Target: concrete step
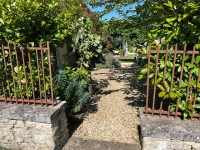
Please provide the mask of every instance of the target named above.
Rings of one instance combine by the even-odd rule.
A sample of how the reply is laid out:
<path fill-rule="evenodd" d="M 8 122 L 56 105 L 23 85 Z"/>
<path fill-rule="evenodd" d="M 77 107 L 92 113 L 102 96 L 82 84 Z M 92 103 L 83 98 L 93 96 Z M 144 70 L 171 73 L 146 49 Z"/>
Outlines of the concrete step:
<path fill-rule="evenodd" d="M 137 144 L 131 143 L 123 143 L 117 142 L 105 141 L 101 141 L 89 139 L 85 139 L 77 137 L 74 137 L 72 136 L 62 150 L 141 150 L 141 147 L 138 142 Z"/>

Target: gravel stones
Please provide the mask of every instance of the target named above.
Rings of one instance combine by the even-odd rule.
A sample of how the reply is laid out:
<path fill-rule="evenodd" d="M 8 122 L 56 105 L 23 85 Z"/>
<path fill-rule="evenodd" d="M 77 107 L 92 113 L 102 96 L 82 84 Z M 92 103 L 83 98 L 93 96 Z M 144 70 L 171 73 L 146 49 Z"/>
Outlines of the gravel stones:
<path fill-rule="evenodd" d="M 99 92 L 100 98 L 97 102 L 97 112 L 89 113 L 85 118 L 82 124 L 78 128 L 73 135 L 73 137 L 85 138 L 88 139 L 108 141 L 128 143 L 139 143 L 138 126 L 140 123 L 138 115 L 138 110 L 137 106 L 131 105 L 134 100 L 130 98 L 134 96 L 132 95 L 136 89 L 132 86 L 132 82 L 134 82 L 132 75 L 134 74 L 136 69 L 130 65 L 123 66 L 119 69 L 103 69 L 92 71 L 92 78 L 98 82 L 98 83 L 103 84 L 103 82 L 107 81 L 107 85 L 102 88 L 100 94 Z"/>

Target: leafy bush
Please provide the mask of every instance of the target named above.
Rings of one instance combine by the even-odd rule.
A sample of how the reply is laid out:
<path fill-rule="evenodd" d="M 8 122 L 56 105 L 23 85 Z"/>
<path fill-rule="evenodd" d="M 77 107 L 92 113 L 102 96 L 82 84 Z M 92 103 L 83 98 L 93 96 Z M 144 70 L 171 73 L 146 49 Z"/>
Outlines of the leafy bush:
<path fill-rule="evenodd" d="M 121 65 L 120 61 L 116 58 L 110 53 L 109 53 L 104 56 L 104 60 L 103 63 L 97 64 L 96 65 L 97 68 L 120 68 L 121 66 Z"/>
<path fill-rule="evenodd" d="M 0 41 L 4 43 L 11 43 L 16 42 L 22 44 L 20 45 L 26 44 L 30 42 L 37 44 L 41 41 L 49 41 L 53 47 L 61 46 L 65 43 L 69 43 L 72 36 L 73 29 L 72 18 L 74 22 L 77 19 L 77 15 L 82 11 L 80 1 L 68 0 L 66 4 L 65 0 L 54 1 L 56 0 L 34 0 L 29 1 L 19 0 L 15 1 L 11 0 L 7 0 L 5 1 L 1 1 L 0 6 L 0 14 L 4 15 L 0 17 Z"/>
<path fill-rule="evenodd" d="M 119 52 L 120 54 L 124 54 L 125 50 L 124 49 L 120 49 Z"/>
<path fill-rule="evenodd" d="M 24 98 L 25 99 L 49 99 L 51 96 L 50 82 L 49 65 L 48 58 L 48 54 L 47 52 L 43 52 L 44 59 L 41 56 L 39 51 L 38 53 L 34 50 L 30 51 L 24 50 L 22 54 L 20 47 L 16 47 L 16 51 L 14 50 L 12 45 L 10 45 L 10 50 L 6 50 L 5 48 L 4 53 L 0 53 L 0 73 L 1 71 L 0 82 L 3 84 L 0 88 L 0 95 L 4 97 L 16 99 Z M 42 65 L 44 69 L 44 73 L 42 70 Z M 24 57 L 21 57 L 23 53 Z M 13 61 L 8 61 L 11 59 Z M 31 59 L 31 58 L 35 58 L 36 59 Z"/>
<path fill-rule="evenodd" d="M 55 77 L 55 83 L 54 81 L 56 88 L 56 95 L 57 95 L 56 99 L 59 99 L 67 102 L 67 112 L 71 113 L 75 113 L 80 111 L 84 104 L 86 103 L 90 96 L 88 92 L 86 90 L 86 84 L 85 84 L 80 80 L 76 77 L 67 77 L 66 70 L 59 70 Z"/>
<path fill-rule="evenodd" d="M 148 77 L 150 80 L 150 84 L 152 87 L 155 83 L 158 89 L 158 97 L 163 100 L 171 100 L 170 105 L 170 113 L 174 112 L 177 106 L 182 113 L 184 118 L 190 117 L 193 117 L 193 113 L 199 113 L 200 111 L 200 85 L 198 79 L 200 72 L 199 64 L 200 62 L 200 56 L 196 55 L 191 58 L 191 55 L 187 54 L 184 56 L 180 54 L 175 55 L 171 54 L 166 55 L 164 54 L 155 55 L 157 54 L 151 54 L 151 60 L 149 68 L 150 69 L 150 73 Z M 148 65 L 147 67 L 147 63 L 141 70 L 138 79 L 146 79 L 147 77 Z M 156 62 L 157 60 L 159 65 L 156 70 Z M 183 63 L 185 64 L 182 68 L 181 64 Z M 155 81 L 155 76 L 157 76 L 157 78 Z M 184 75 L 181 75 L 181 71 L 182 73 Z M 157 71 L 157 75 L 155 74 Z M 174 61 L 175 65 L 173 63 Z M 172 51 L 174 50 L 169 50 Z"/>
<path fill-rule="evenodd" d="M 129 48 L 129 52 L 132 53 L 134 52 L 133 48 L 135 47 L 132 46 L 130 47 Z"/>
<path fill-rule="evenodd" d="M 63 71 L 64 69 L 68 78 L 71 77 L 75 77 L 79 80 L 80 80 L 85 84 L 87 85 L 89 82 L 91 78 L 91 74 L 84 68 L 83 67 L 77 68 L 73 68 L 69 66 L 65 63 L 64 62 L 62 69 L 63 67 Z"/>
<path fill-rule="evenodd" d="M 73 45 L 74 49 L 76 49 L 79 56 L 80 56 L 77 62 L 78 66 L 82 68 L 87 68 L 87 69 L 93 65 L 92 62 L 93 59 L 98 57 L 102 51 L 102 46 L 101 37 L 93 32 L 92 27 L 93 26 L 92 23 L 91 19 L 88 17 L 81 17 L 78 21 L 74 23 L 75 31 L 76 35 L 75 33 L 73 40 Z"/>

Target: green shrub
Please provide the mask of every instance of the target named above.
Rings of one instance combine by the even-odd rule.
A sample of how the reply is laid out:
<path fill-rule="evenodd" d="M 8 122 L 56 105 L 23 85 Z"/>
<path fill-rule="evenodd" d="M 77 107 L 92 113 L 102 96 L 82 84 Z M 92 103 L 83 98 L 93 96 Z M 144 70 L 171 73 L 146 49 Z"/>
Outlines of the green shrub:
<path fill-rule="evenodd" d="M 131 54 L 132 53 L 134 52 L 133 48 L 135 47 L 131 46 L 128 48 L 128 50 Z"/>
<path fill-rule="evenodd" d="M 91 73 L 89 73 L 86 69 L 82 67 L 78 68 L 73 68 L 67 65 L 67 63 L 63 63 L 62 65 L 62 69 L 65 70 L 66 74 L 68 78 L 71 77 L 77 77 L 77 79 L 82 81 L 83 83 L 87 85 L 89 82 L 91 78 Z"/>
<path fill-rule="evenodd" d="M 40 52 L 37 56 L 37 54 L 35 50 L 30 50 L 32 51 L 25 50 L 23 51 L 24 59 L 23 61 L 22 56 L 22 52 L 18 46 L 16 47 L 16 51 L 14 50 L 13 45 L 10 45 L 10 50 L 6 50 L 5 48 L 4 55 L 1 51 L 0 56 L 0 70 L 1 74 L 0 79 L 1 86 L 0 87 L 0 93 L 5 94 L 4 96 L 8 98 L 9 97 L 14 99 L 18 99 L 22 98 L 27 99 L 42 99 L 46 97 L 49 98 L 51 97 L 50 80 L 49 68 L 48 55 L 47 51 L 42 53 L 44 58 L 41 57 Z M 5 62 L 4 63 L 4 58 L 6 62 L 6 67 L 3 67 Z M 43 63 L 44 72 L 44 74 L 42 70 L 42 65 Z M 41 89 L 41 87 L 45 87 L 45 90 Z M 10 62 L 9 59 L 13 59 Z M 17 58 L 16 56 L 18 56 L 18 60 Z M 30 60 L 29 58 L 30 55 Z M 36 62 L 38 61 L 39 63 Z M 53 60 L 52 63 L 53 65 Z"/>
<path fill-rule="evenodd" d="M 121 65 L 120 61 L 116 58 L 110 53 L 109 53 L 104 56 L 104 60 L 103 63 L 97 64 L 96 63 L 96 68 L 120 68 L 121 66 Z"/>
<path fill-rule="evenodd" d="M 59 70 L 55 77 L 55 83 L 56 99 L 57 99 L 68 102 L 67 103 L 67 112 L 69 112 L 71 114 L 75 113 L 80 111 L 84 104 L 86 103 L 90 96 L 88 92 L 86 91 L 87 85 L 82 82 L 81 80 L 76 77 L 67 77 L 66 70 Z"/>
<path fill-rule="evenodd" d="M 124 54 L 125 50 L 124 49 L 120 49 L 119 52 L 120 54 Z"/>

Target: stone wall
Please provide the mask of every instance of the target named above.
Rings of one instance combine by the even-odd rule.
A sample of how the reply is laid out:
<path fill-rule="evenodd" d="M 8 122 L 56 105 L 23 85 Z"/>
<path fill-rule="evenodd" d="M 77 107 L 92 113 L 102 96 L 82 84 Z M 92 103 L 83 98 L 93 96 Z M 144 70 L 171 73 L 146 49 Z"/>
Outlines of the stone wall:
<path fill-rule="evenodd" d="M 0 146 L 2 147 L 14 149 L 30 149 L 37 150 L 35 149 L 42 150 L 61 150 L 66 143 L 69 137 L 67 125 L 67 120 L 65 114 L 66 102 L 61 102 L 54 107 L 48 106 L 50 107 L 42 106 L 25 106 L 21 105 L 0 103 Z"/>
<path fill-rule="evenodd" d="M 152 115 L 150 114 L 149 113 L 146 117 L 143 112 L 144 108 L 140 108 L 139 111 L 140 118 L 141 122 L 141 130 L 140 135 L 142 147 L 142 150 L 200 150 L 200 121 L 197 119 L 193 118 L 192 120 L 188 119 L 182 120 L 181 119 L 177 117 L 175 120 L 175 118 L 171 116 L 168 119 L 167 116 L 163 116 L 159 117 L 159 115 L 150 116 Z"/>
<path fill-rule="evenodd" d="M 190 142 L 177 140 L 165 139 L 158 139 L 150 138 L 152 139 L 148 138 L 146 139 L 144 138 L 142 143 L 143 147 L 143 149 L 141 150 L 200 150 L 200 143 L 194 142 Z"/>

